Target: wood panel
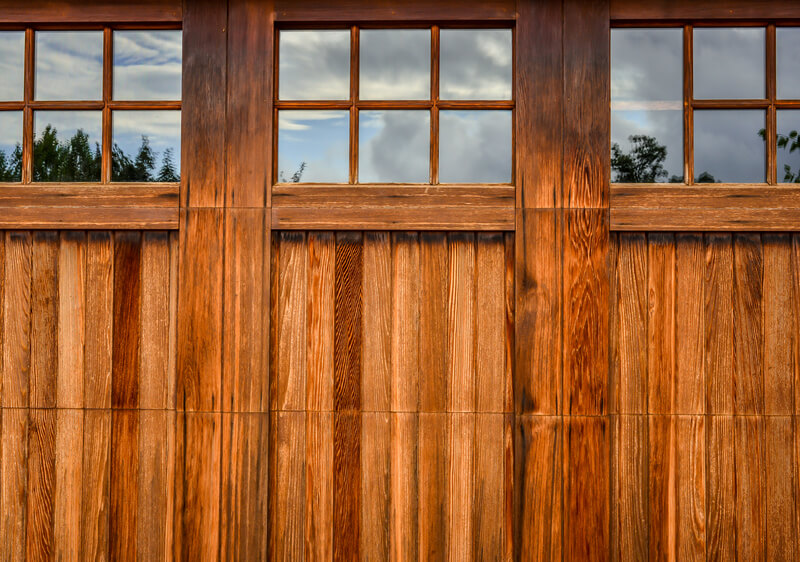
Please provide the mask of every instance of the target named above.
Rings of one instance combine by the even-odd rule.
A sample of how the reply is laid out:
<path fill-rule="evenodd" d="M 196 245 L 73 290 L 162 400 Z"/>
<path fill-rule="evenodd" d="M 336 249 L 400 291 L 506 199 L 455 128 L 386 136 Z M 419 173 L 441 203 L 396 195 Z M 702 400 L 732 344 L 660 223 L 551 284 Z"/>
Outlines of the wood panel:
<path fill-rule="evenodd" d="M 134 5 L 115 2 L 108 0 L 94 1 L 89 3 L 77 0 L 37 0 L 23 5 L 13 0 L 3 0 L 0 4 L 0 23 L 51 23 L 56 20 L 62 23 L 111 22 L 180 22 L 182 17 L 182 8 L 180 0 L 144 0 Z"/>

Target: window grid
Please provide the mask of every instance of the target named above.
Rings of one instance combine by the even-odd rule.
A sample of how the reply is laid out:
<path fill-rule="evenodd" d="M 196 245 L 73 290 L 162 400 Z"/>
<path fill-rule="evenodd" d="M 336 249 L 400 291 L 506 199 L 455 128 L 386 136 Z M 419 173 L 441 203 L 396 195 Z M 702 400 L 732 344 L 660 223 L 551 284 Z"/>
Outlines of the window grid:
<path fill-rule="evenodd" d="M 117 109 L 134 110 L 181 110 L 182 100 L 167 101 L 155 100 L 145 101 L 123 100 L 113 100 L 113 30 L 181 30 L 179 25 L 132 25 L 128 26 L 112 26 L 28 27 L 24 28 L 25 33 L 23 101 L 0 101 L 0 111 L 23 111 L 22 162 L 21 184 L 33 184 L 34 111 L 51 110 L 97 110 L 102 112 L 101 151 L 101 184 L 111 183 L 112 121 L 112 111 Z M 99 31 L 103 30 L 103 48 L 102 93 L 100 100 L 39 101 L 34 99 L 35 65 L 35 31 Z M 20 31 L 22 28 L 5 28 L 0 28 L 4 31 Z"/>
<path fill-rule="evenodd" d="M 349 110 L 349 185 L 358 184 L 359 111 L 364 110 L 430 110 L 430 183 L 416 185 L 439 185 L 439 110 L 510 110 L 512 122 L 511 133 L 511 180 L 509 184 L 491 184 L 496 185 L 513 185 L 515 181 L 515 99 L 516 91 L 515 52 L 516 34 L 513 27 L 504 27 L 496 22 L 487 25 L 473 24 L 451 28 L 483 29 L 510 29 L 512 36 L 512 96 L 510 100 L 441 100 L 439 95 L 440 25 L 362 26 L 350 25 L 350 97 L 346 100 L 280 100 L 279 95 L 280 28 L 275 35 L 273 75 L 274 90 L 273 99 L 274 122 L 273 139 L 273 180 L 275 184 L 280 184 L 278 172 L 278 127 L 280 110 Z M 363 100 L 359 98 L 360 71 L 359 58 L 360 29 L 431 29 L 430 100 Z M 288 30 L 320 29 L 320 27 L 299 25 L 282 28 Z M 347 29 L 342 27 L 327 27 L 323 29 Z"/>

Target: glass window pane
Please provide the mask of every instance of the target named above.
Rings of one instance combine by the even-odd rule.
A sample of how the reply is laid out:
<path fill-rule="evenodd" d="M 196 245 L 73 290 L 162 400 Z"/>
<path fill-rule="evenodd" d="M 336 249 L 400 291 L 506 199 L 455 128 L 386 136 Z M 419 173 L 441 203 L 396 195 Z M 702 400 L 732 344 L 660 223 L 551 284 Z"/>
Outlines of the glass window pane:
<path fill-rule="evenodd" d="M 683 97 L 683 30 L 680 28 L 652 29 L 611 29 L 611 101 L 674 101 L 679 103 L 675 109 L 681 109 Z"/>
<path fill-rule="evenodd" d="M 442 29 L 440 33 L 440 98 L 444 100 L 507 100 L 512 98 L 512 32 L 507 29 Z"/>
<path fill-rule="evenodd" d="M 761 110 L 695 110 L 694 115 L 694 169 L 695 181 L 699 183 L 728 182 L 734 183 L 765 182 L 765 142 L 763 137 L 765 125 L 765 112 Z"/>
<path fill-rule="evenodd" d="M 441 183 L 509 183 L 511 179 L 511 111 L 440 111 L 440 138 L 439 142 L 440 162 L 439 174 Z"/>
<path fill-rule="evenodd" d="M 431 33 L 429 29 L 417 29 L 415 30 L 364 30 L 360 32 L 360 77 L 359 98 L 366 100 L 413 100 L 430 99 L 430 81 Z"/>
<path fill-rule="evenodd" d="M 115 31 L 113 37 L 113 97 L 117 100 L 181 100 L 182 35 L 180 30 L 154 30 L 152 31 Z"/>
<path fill-rule="evenodd" d="M 359 116 L 359 183 L 430 183 L 430 111 L 395 111 L 360 111 Z"/>
<path fill-rule="evenodd" d="M 51 182 L 76 182 L 83 181 L 93 182 L 101 180 L 101 111 L 36 111 L 34 115 L 34 134 L 33 177 L 34 181 Z"/>
<path fill-rule="evenodd" d="M 279 51 L 279 100 L 333 100 L 350 99 L 350 30 L 321 30 L 319 31 L 281 31 Z"/>
<path fill-rule="evenodd" d="M 35 99 L 47 101 L 56 100 L 102 100 L 103 31 L 36 31 L 35 64 Z"/>
<path fill-rule="evenodd" d="M 0 101 L 20 101 L 24 99 L 24 49 L 25 33 L 21 31 L 0 31 L 0 75 L 2 79 L 0 83 Z"/>
<path fill-rule="evenodd" d="M 611 181 L 621 183 L 638 183 L 683 182 L 683 112 L 679 110 L 616 110 L 611 112 Z"/>
<path fill-rule="evenodd" d="M 181 115 L 180 111 L 115 111 L 112 115 L 112 181 L 151 182 L 175 182 L 180 180 L 180 149 Z"/>
<path fill-rule="evenodd" d="M 777 99 L 800 99 L 800 53 L 800 27 L 784 28 L 779 26 L 776 30 L 777 80 Z"/>
<path fill-rule="evenodd" d="M 347 183 L 349 179 L 349 111 L 309 110 L 286 110 L 279 113 L 278 152 L 278 183 L 303 183 L 316 182 Z"/>
<path fill-rule="evenodd" d="M 695 28 L 693 38 L 694 60 L 694 98 L 699 99 L 761 99 L 765 97 L 765 28 Z"/>
<path fill-rule="evenodd" d="M 782 183 L 800 183 L 800 110 L 782 110 L 777 112 L 777 182 Z"/>
<path fill-rule="evenodd" d="M 21 181 L 22 143 L 22 129 L 23 117 L 22 112 L 18 111 L 8 112 L 4 111 L 0 113 L 0 182 L 17 182 Z"/>

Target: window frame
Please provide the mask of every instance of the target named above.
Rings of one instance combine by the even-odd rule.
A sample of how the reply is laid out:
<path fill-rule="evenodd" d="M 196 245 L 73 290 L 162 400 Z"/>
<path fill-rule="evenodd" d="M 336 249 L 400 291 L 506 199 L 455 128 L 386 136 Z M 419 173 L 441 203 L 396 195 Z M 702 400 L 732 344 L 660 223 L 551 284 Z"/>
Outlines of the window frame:
<path fill-rule="evenodd" d="M 341 22 L 310 22 L 296 21 L 275 23 L 272 68 L 273 75 L 272 168 L 271 173 L 273 194 L 304 193 L 306 188 L 326 188 L 356 196 L 365 188 L 383 188 L 400 197 L 419 188 L 453 189 L 472 188 L 498 189 L 513 188 L 516 183 L 516 24 L 514 20 L 484 21 L 457 21 L 367 22 L 346 24 Z M 439 183 L 439 110 L 503 110 L 511 112 L 511 148 L 510 181 L 499 183 Z M 430 182 L 424 183 L 390 182 L 374 183 L 358 183 L 359 112 L 366 110 L 430 110 Z M 442 100 L 439 95 L 439 77 L 440 45 L 439 34 L 441 29 L 509 29 L 512 35 L 511 70 L 511 98 L 507 100 Z M 279 182 L 279 159 L 278 155 L 279 115 L 280 110 L 347 110 L 349 114 L 349 175 L 347 183 L 321 182 Z M 395 29 L 431 29 L 430 100 L 363 100 L 359 98 L 360 72 L 360 30 L 390 30 Z M 350 94 L 348 100 L 280 100 L 279 95 L 280 32 L 301 30 L 350 30 Z"/>
<path fill-rule="evenodd" d="M 23 111 L 22 148 L 21 182 L 0 182 L 0 190 L 16 186 L 64 186 L 115 185 L 126 186 L 130 190 L 132 185 L 152 185 L 160 182 L 113 182 L 111 176 L 111 160 L 113 136 L 112 112 L 116 110 L 129 110 L 134 111 L 161 110 L 182 111 L 182 100 L 152 100 L 142 101 L 113 99 L 113 31 L 183 30 L 180 21 L 152 23 L 123 23 L 53 24 L 45 23 L 0 25 L 0 31 L 23 31 L 25 35 L 23 79 L 23 97 L 22 101 L 0 101 L 0 111 Z M 34 111 L 101 111 L 101 176 L 98 182 L 38 182 L 33 180 Z M 103 31 L 102 91 L 100 100 L 62 100 L 52 101 L 36 100 L 34 94 L 35 68 L 35 34 L 40 31 Z M 160 185 L 169 185 L 178 188 L 180 181 Z"/>

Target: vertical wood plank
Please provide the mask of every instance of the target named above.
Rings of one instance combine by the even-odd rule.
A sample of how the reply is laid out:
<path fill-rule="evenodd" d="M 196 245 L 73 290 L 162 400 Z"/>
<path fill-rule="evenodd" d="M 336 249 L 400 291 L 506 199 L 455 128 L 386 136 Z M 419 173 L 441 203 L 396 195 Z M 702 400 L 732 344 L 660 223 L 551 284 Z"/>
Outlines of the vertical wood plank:
<path fill-rule="evenodd" d="M 31 355 L 30 382 L 30 403 L 33 408 L 52 408 L 56 406 L 58 362 L 57 348 L 58 342 L 58 233 L 54 231 L 35 231 L 33 235 L 32 252 L 31 315 L 30 345 Z"/>
<path fill-rule="evenodd" d="M 179 531 L 176 531 L 176 547 L 179 553 L 178 557 L 184 560 L 205 560 L 214 559 L 218 556 L 220 547 L 220 503 L 221 421 L 221 414 L 187 412 L 184 419 L 181 440 L 185 453 L 179 470 L 175 477 L 180 480 L 184 491 L 180 505 L 176 506 L 176 517 Z"/>
<path fill-rule="evenodd" d="M 306 341 L 308 348 L 306 354 L 307 363 L 305 408 L 312 411 L 329 411 L 333 410 L 334 310 L 334 301 L 335 238 L 332 233 L 315 233 L 308 233 L 307 311 L 306 315 L 307 327 Z M 359 277 L 357 281 L 360 285 L 363 280 Z M 361 326 L 355 328 L 360 332 Z"/>
<path fill-rule="evenodd" d="M 610 103 L 609 67 L 610 49 L 609 1 L 604 0 L 587 1 L 582 0 L 563 0 L 563 29 L 566 30 L 563 47 L 564 97 L 569 102 L 564 104 L 563 137 L 564 170 L 563 203 L 566 208 L 603 208 L 609 205 L 610 163 L 609 159 Z"/>
<path fill-rule="evenodd" d="M 707 535 L 706 544 L 707 560 L 734 560 L 736 545 L 736 502 L 734 453 L 734 421 L 732 416 L 708 416 L 706 420 L 707 426 L 706 444 L 707 506 Z"/>
<path fill-rule="evenodd" d="M 445 546 L 448 560 L 452 561 L 469 560 L 473 559 L 473 495 L 475 472 L 474 458 L 475 442 L 475 414 L 467 413 L 453 413 L 448 416 L 448 461 L 446 507 L 446 537 Z"/>
<path fill-rule="evenodd" d="M 267 558 L 267 542 L 268 468 L 265 455 L 269 449 L 268 438 L 268 414 L 250 413 L 222 414 L 223 427 L 222 442 L 222 477 L 221 486 L 222 502 L 220 560 L 251 560 Z"/>
<path fill-rule="evenodd" d="M 517 230 L 515 242 L 515 330 L 514 339 L 516 343 L 515 364 L 515 411 L 519 414 L 535 413 L 550 414 L 560 413 L 562 408 L 562 381 L 561 340 L 562 336 L 561 285 L 560 221 L 557 212 L 525 210 L 517 212 Z"/>
<path fill-rule="evenodd" d="M 605 560 L 609 551 L 609 471 L 608 422 L 605 417 L 573 417 L 564 419 L 564 557 L 571 560 Z"/>
<path fill-rule="evenodd" d="M 151 560 L 164 559 L 169 547 L 167 539 L 167 525 L 173 523 L 168 516 L 168 494 L 171 490 L 169 480 L 175 476 L 169 472 L 171 454 L 175 454 L 170 449 L 171 434 L 174 430 L 174 413 L 163 410 L 143 410 L 139 412 L 138 437 L 139 445 L 138 456 L 137 495 L 127 499 L 131 502 L 136 501 L 137 542 L 136 547 L 138 560 Z"/>
<path fill-rule="evenodd" d="M 361 344 L 363 251 L 363 241 L 361 233 L 342 232 L 336 234 L 334 300 L 334 406 L 336 411 L 357 410 L 361 408 Z"/>
<path fill-rule="evenodd" d="M 792 300 L 791 307 L 793 319 L 793 334 L 800 334 L 800 234 L 795 234 L 792 238 L 792 268 L 791 275 L 793 291 L 791 297 Z M 792 343 L 792 364 L 794 388 L 794 411 L 795 415 L 800 414 L 800 337 L 795 336 Z M 800 521 L 798 521 L 798 534 L 800 537 Z"/>
<path fill-rule="evenodd" d="M 794 447 L 795 420 L 787 416 L 770 416 L 765 418 L 766 432 L 766 560 L 797 560 L 800 555 L 797 532 L 798 503 L 798 486 L 797 459 Z"/>
<path fill-rule="evenodd" d="M 637 413 L 645 413 L 647 408 L 648 344 L 647 338 L 648 304 L 648 286 L 647 282 L 648 260 L 648 247 L 646 235 L 639 233 L 630 234 L 624 233 L 619 236 L 619 306 L 618 314 L 619 324 L 617 328 L 619 332 L 619 368 L 616 384 L 619 395 L 619 411 L 624 414 Z"/>
<path fill-rule="evenodd" d="M 183 1 L 183 32 L 182 155 L 181 205 L 193 207 L 222 207 L 225 203 L 226 121 L 227 43 L 228 3 L 211 0 Z"/>
<path fill-rule="evenodd" d="M 419 411 L 419 310 L 420 252 L 418 235 L 414 233 L 392 233 L 393 270 L 392 351 L 391 411 Z"/>
<path fill-rule="evenodd" d="M 272 168 L 270 161 L 272 142 L 272 104 L 273 30 L 272 21 L 274 10 L 273 2 L 264 2 L 256 0 L 229 0 L 227 5 L 227 81 L 225 125 L 226 161 L 225 171 L 226 187 L 225 201 L 227 207 L 263 207 L 268 199 Z"/>
<path fill-rule="evenodd" d="M 108 231 L 88 232 L 86 255 L 86 302 L 92 305 L 85 308 L 85 347 L 84 384 L 85 404 L 87 408 L 111 408 L 113 309 L 113 298 L 114 262 L 113 237 Z"/>
<path fill-rule="evenodd" d="M 268 405 L 267 399 L 269 378 L 267 338 L 268 327 L 265 323 L 268 313 L 267 276 L 269 240 L 269 226 L 266 222 L 266 213 L 260 209 L 227 209 L 225 213 L 225 264 L 223 272 L 223 307 L 225 314 L 223 319 L 222 400 L 222 410 L 255 412 L 264 411 Z"/>
<path fill-rule="evenodd" d="M 675 410 L 671 413 L 688 414 L 700 414 L 705 412 L 705 385 L 703 351 L 705 334 L 704 317 L 704 252 L 702 236 L 698 234 L 676 234 L 675 323 L 676 336 L 675 347 Z"/>
<path fill-rule="evenodd" d="M 563 290 L 564 314 L 563 322 L 564 400 L 566 411 L 574 415 L 605 414 L 607 405 L 608 361 L 608 303 L 609 287 L 608 270 L 606 261 L 609 247 L 608 215 L 602 210 L 565 210 Z"/>
<path fill-rule="evenodd" d="M 562 2 L 542 2 L 518 1 L 517 6 L 517 17 L 515 59 L 516 113 L 515 117 L 517 154 L 526 156 L 516 158 L 515 183 L 519 186 L 517 208 L 555 208 L 561 206 L 563 147 L 562 143 L 564 86 L 563 75 L 563 25 Z"/>
<path fill-rule="evenodd" d="M 222 212 L 208 209 L 188 209 L 181 212 L 178 305 L 178 407 L 192 411 L 215 411 L 220 404 L 221 370 L 223 255 L 224 216 Z M 184 43 L 189 44 L 184 27 Z M 184 124 L 188 119 L 184 113 Z"/>
<path fill-rule="evenodd" d="M 612 488 L 611 507 L 616 514 L 611 520 L 611 533 L 616 555 L 612 559 L 629 560 L 645 560 L 649 554 L 649 491 L 648 479 L 649 475 L 648 426 L 647 418 L 640 416 L 621 415 L 613 420 L 615 426 L 615 438 L 613 442 L 614 467 Z"/>
<path fill-rule="evenodd" d="M 479 412 L 502 412 L 504 408 L 505 392 L 507 386 L 505 364 L 505 259 L 502 233 L 492 234 L 481 233 L 476 235 L 475 293 L 476 306 L 475 330 L 476 346 L 476 396 L 475 409 Z"/>
<path fill-rule="evenodd" d="M 112 414 L 111 440 L 110 515 L 109 523 L 110 553 L 109 558 L 115 560 L 137 560 L 138 516 L 138 489 L 140 434 L 140 412 L 129 410 L 115 410 Z"/>
<path fill-rule="evenodd" d="M 86 235 L 82 232 L 62 232 L 60 236 L 58 285 L 58 354 L 57 403 L 60 408 L 81 408 L 84 404 L 84 376 L 85 310 L 87 302 L 84 297 L 84 292 L 86 261 Z"/>
<path fill-rule="evenodd" d="M 278 290 L 277 301 L 278 311 L 277 328 L 278 338 L 275 351 L 277 355 L 277 382 L 276 397 L 278 409 L 300 410 L 305 404 L 307 362 L 305 355 L 307 347 L 306 339 L 307 269 L 307 256 L 306 241 L 303 233 L 289 232 L 281 232 L 278 273 Z"/>
<path fill-rule="evenodd" d="M 49 560 L 54 554 L 54 510 L 56 411 L 51 409 L 31 409 L 28 446 L 27 504 L 26 547 L 25 559 L 31 561 L 40 561 Z"/>
<path fill-rule="evenodd" d="M 734 360 L 734 411 L 738 414 L 764 414 L 763 335 L 762 301 L 763 297 L 763 260 L 760 234 L 735 234 L 733 243 L 734 257 Z"/>
<path fill-rule="evenodd" d="M 139 374 L 139 404 L 142 409 L 163 409 L 168 407 L 169 328 L 170 316 L 169 302 L 170 278 L 169 234 L 165 232 L 147 232 L 142 235 L 140 261 L 141 272 L 140 295 L 140 317 Z"/>
<path fill-rule="evenodd" d="M 115 232 L 113 329 L 112 380 L 112 408 L 135 408 L 139 406 L 139 377 L 141 333 L 140 317 L 141 313 L 141 255 L 142 245 L 141 232 Z"/>
<path fill-rule="evenodd" d="M 563 424 L 561 418 L 546 416 L 516 416 L 515 455 L 515 558 L 522 560 L 562 560 L 563 526 L 564 457 L 563 452 Z"/>
<path fill-rule="evenodd" d="M 441 412 L 446 410 L 448 401 L 447 369 L 448 351 L 445 346 L 446 340 L 444 336 L 447 332 L 447 300 L 448 290 L 447 279 L 449 264 L 447 234 L 443 232 L 425 232 L 419 234 L 419 260 L 420 268 L 419 291 L 419 370 L 422 375 L 419 379 L 419 409 L 424 412 Z"/>
<path fill-rule="evenodd" d="M 418 515 L 419 487 L 418 476 L 418 452 L 419 418 L 416 413 L 391 413 L 390 468 L 390 493 L 391 501 L 390 524 L 390 560 L 417 560 L 419 538 Z"/>
<path fill-rule="evenodd" d="M 737 416 L 734 420 L 735 448 L 735 478 L 736 554 L 739 560 L 766 560 L 766 538 L 766 462 L 765 421 L 763 417 Z"/>
<path fill-rule="evenodd" d="M 0 412 L 2 418 L 0 450 L 0 503 L 0 533 L 4 538 L 0 543 L 0 557 L 4 560 L 24 560 L 26 553 L 26 537 L 28 532 L 27 515 L 29 444 L 29 413 L 27 409 L 2 408 Z"/>
<path fill-rule="evenodd" d="M 733 414 L 733 331 L 734 327 L 733 310 L 733 253 L 732 238 L 730 234 L 715 233 L 706 235 L 705 314 L 705 343 L 706 411 L 710 414 Z"/>
<path fill-rule="evenodd" d="M 333 517 L 334 500 L 333 473 L 333 414 L 329 411 L 310 411 L 306 413 L 305 464 L 305 529 L 304 533 L 305 543 L 304 553 L 307 558 L 313 560 L 331 560 L 333 553 L 334 536 Z"/>
<path fill-rule="evenodd" d="M 706 456 L 705 441 L 705 418 L 701 416 L 677 417 L 676 463 L 677 467 L 677 501 L 676 549 L 678 560 L 706 560 L 706 514 L 707 513 L 705 463 Z"/>
<path fill-rule="evenodd" d="M 473 507 L 473 517 L 472 550 L 473 556 L 479 559 L 501 559 L 504 551 L 505 518 L 503 518 L 505 493 L 504 482 L 505 475 L 504 456 L 505 452 L 504 421 L 502 414 L 476 414 L 475 419 Z"/>
<path fill-rule="evenodd" d="M 419 445 L 418 456 L 419 488 L 419 560 L 445 560 L 445 544 L 447 515 L 446 510 L 448 463 L 448 414 L 440 413 L 421 413 L 419 419 Z"/>
<path fill-rule="evenodd" d="M 515 400 L 514 391 L 515 387 L 516 357 L 515 334 L 516 317 L 515 246 L 515 233 L 507 232 L 504 236 L 504 283 L 505 287 L 504 294 L 505 307 L 504 324 L 504 364 L 506 386 L 504 390 L 504 412 L 512 414 L 515 410 Z M 507 428 L 507 440 L 512 444 L 514 432 L 512 428 Z M 509 545 L 509 554 L 513 554 L 513 540 Z"/>
<path fill-rule="evenodd" d="M 112 415 L 110 410 L 85 410 L 84 415 L 83 454 L 83 466 L 81 492 L 81 512 L 80 516 L 81 536 L 81 559 L 86 560 L 106 559 L 109 555 L 109 545 L 110 474 L 111 466 L 110 462 Z"/>
<path fill-rule="evenodd" d="M 447 388 L 448 403 L 446 408 L 450 412 L 474 412 L 476 405 L 476 383 L 475 354 L 476 338 L 475 327 L 476 321 L 475 298 L 475 238 L 473 233 L 452 233 L 448 235 L 449 267 L 448 308 L 448 320 L 447 335 L 448 339 Z"/>
<path fill-rule="evenodd" d="M 277 465 L 275 470 L 276 480 L 273 486 L 276 507 L 271 512 L 272 523 L 274 527 L 274 558 L 278 560 L 304 560 L 305 472 L 305 412 L 278 412 L 277 417 L 277 442 L 275 448 Z"/>
<path fill-rule="evenodd" d="M 790 234 L 763 234 L 763 304 L 765 407 L 765 412 L 770 415 L 791 415 L 794 410 L 794 377 L 792 361 L 792 347 L 798 337 L 793 320 L 792 299 L 792 248 Z"/>
<path fill-rule="evenodd" d="M 677 475 L 676 443 L 677 437 L 677 418 L 673 416 L 656 415 L 648 417 L 649 426 L 648 430 L 649 452 L 648 472 L 649 534 L 649 560 L 675 560 L 677 556 L 677 499 L 676 495 Z"/>
<path fill-rule="evenodd" d="M 391 353 L 392 301 L 392 250 L 389 232 L 368 232 L 364 234 L 363 263 L 363 308 L 366 312 L 363 317 L 362 391 L 362 407 L 365 412 L 389 411 L 391 403 L 391 376 L 392 362 Z"/>
<path fill-rule="evenodd" d="M 648 293 L 649 297 L 648 310 L 648 412 L 660 414 L 671 413 L 675 411 L 675 318 L 675 238 L 673 234 L 661 233 L 650 233 L 648 237 Z"/>
<path fill-rule="evenodd" d="M 56 411 L 54 524 L 54 555 L 56 559 L 67 560 L 77 560 L 80 554 L 82 501 L 81 486 L 83 479 L 83 454 L 84 410 L 60 409 Z"/>
<path fill-rule="evenodd" d="M 352 411 L 342 412 L 336 411 L 334 415 L 333 440 L 333 484 L 335 492 L 333 503 L 333 559 L 339 561 L 359 558 L 360 532 L 359 520 L 360 516 L 361 455 L 361 414 Z"/>
<path fill-rule="evenodd" d="M 177 367 L 178 323 L 178 293 L 179 275 L 178 268 L 180 251 L 179 247 L 180 233 L 173 230 L 170 234 L 170 278 L 169 301 L 169 349 L 168 356 L 167 407 L 173 409 L 177 407 L 176 395 L 178 382 L 177 377 L 178 371 Z"/>
<path fill-rule="evenodd" d="M 32 237 L 30 232 L 9 231 L 5 233 L 4 289 L 3 340 L 2 407 L 27 407 L 29 403 L 29 380 L 31 365 L 31 311 L 32 297 L 31 293 L 32 273 Z"/>
<path fill-rule="evenodd" d="M 389 560 L 390 509 L 390 451 L 391 433 L 390 414 L 385 412 L 365 412 L 362 416 L 361 494 L 360 549 L 362 560 Z M 369 309 L 365 299 L 365 311 Z M 367 252 L 365 246 L 365 263 L 367 258 Z"/>

